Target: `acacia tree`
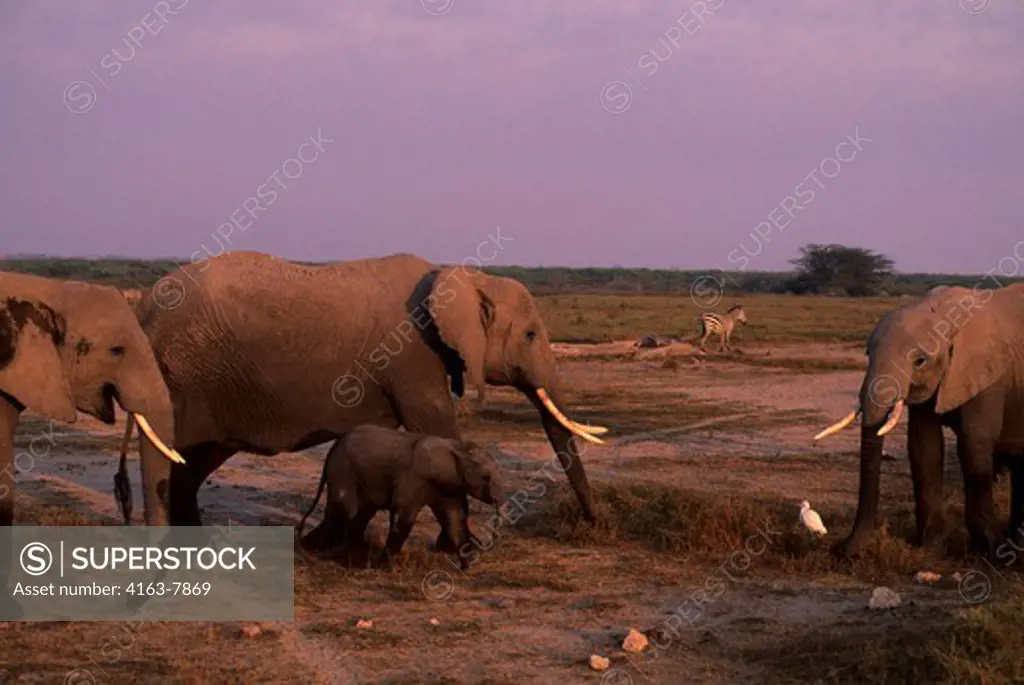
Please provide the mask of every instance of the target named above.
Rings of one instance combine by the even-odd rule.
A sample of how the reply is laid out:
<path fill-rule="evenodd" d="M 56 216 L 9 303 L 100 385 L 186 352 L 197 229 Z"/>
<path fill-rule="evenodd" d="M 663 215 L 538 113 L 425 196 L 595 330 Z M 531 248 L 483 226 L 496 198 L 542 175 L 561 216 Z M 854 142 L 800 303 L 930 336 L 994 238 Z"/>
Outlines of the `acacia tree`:
<path fill-rule="evenodd" d="M 822 293 L 831 292 L 857 297 L 878 295 L 892 283 L 894 275 L 893 260 L 884 255 L 866 249 L 835 244 L 809 244 L 799 249 L 801 255 L 789 262 L 798 269 L 789 289 L 799 293 Z"/>

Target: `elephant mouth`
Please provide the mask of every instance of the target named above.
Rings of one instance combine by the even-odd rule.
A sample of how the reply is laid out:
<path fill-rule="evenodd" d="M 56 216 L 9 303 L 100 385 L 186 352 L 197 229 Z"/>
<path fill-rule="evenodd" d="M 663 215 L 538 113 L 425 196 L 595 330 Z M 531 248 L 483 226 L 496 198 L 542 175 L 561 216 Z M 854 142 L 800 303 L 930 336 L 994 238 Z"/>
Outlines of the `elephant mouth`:
<path fill-rule="evenodd" d="M 858 416 L 862 414 L 862 407 L 859 403 L 857 408 L 846 416 L 817 434 L 813 439 L 816 441 L 839 432 L 853 423 Z M 881 437 L 891 431 L 898 422 L 901 417 L 905 404 L 904 400 L 901 399 L 896 401 L 894 405 L 887 410 L 886 415 L 886 420 L 878 430 L 877 435 Z"/>
<path fill-rule="evenodd" d="M 115 424 L 116 419 L 114 403 L 116 401 L 120 406 L 121 402 L 116 387 L 108 383 L 101 388 L 99 401 L 96 410 L 97 418 L 106 424 L 111 425 Z"/>

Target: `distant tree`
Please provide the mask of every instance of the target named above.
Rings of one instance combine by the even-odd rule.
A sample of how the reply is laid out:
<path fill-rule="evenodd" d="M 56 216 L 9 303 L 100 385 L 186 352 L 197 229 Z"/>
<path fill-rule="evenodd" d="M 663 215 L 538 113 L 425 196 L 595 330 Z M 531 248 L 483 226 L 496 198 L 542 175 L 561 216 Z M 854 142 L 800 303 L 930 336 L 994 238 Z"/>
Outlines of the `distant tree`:
<path fill-rule="evenodd" d="M 796 268 L 797 273 L 790 283 L 790 290 L 797 293 L 811 293 L 862 297 L 879 295 L 891 286 L 894 278 L 893 261 L 884 255 L 866 249 L 835 244 L 808 244 L 800 249 L 800 256 L 790 261 Z"/>

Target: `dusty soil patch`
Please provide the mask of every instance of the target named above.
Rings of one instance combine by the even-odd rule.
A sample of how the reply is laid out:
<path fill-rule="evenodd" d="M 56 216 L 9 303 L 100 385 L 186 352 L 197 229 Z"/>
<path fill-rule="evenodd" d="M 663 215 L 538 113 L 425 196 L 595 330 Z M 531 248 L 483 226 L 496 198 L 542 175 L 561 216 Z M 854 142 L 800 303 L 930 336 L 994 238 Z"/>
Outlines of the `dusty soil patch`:
<path fill-rule="evenodd" d="M 1008 682 L 1006 654 L 986 629 L 1014 613 L 1016 571 L 1004 569 L 981 609 L 965 602 L 951 574 L 968 570 L 956 469 L 949 469 L 948 535 L 939 550 L 912 549 L 905 540 L 912 527 L 912 491 L 904 451 L 905 422 L 886 446 L 896 459 L 883 463 L 883 514 L 887 523 L 864 558 L 854 563 L 835 560 L 826 549 L 850 529 L 857 496 L 856 430 L 815 447 L 810 439 L 821 426 L 849 411 L 859 385 L 859 372 L 751 364 L 746 359 L 858 360 L 863 350 L 823 344 L 817 357 L 811 348 L 741 346 L 740 355 L 708 355 L 691 367 L 665 368 L 661 358 L 559 346 L 571 415 L 611 428 L 607 446 L 588 446 L 584 460 L 607 516 L 595 529 L 584 524 L 564 482 L 544 480 L 544 496 L 529 505 L 466 576 L 426 547 L 438 531 L 428 512 L 422 513 L 401 563 L 394 570 L 346 567 L 329 558 L 297 557 L 295 624 L 266 624 L 258 638 L 244 638 L 237 624 L 163 624 L 146 627 L 112 660 L 106 647 L 124 628 L 115 624 L 9 624 L 0 631 L 0 671 L 12 682 L 59 682 L 73 669 L 88 669 L 99 682 L 529 683 L 603 682 L 585 663 L 593 652 L 609 655 L 620 682 L 713 683 Z M 111 488 L 122 423 L 112 428 L 86 418 L 72 428 L 55 425 L 51 447 L 19 475 L 18 524 L 117 524 Z M 207 522 L 294 525 L 311 500 L 327 445 L 308 451 L 269 458 L 239 453 L 214 475 L 199 495 Z M 536 491 L 540 470 L 552 457 L 531 405 L 511 390 L 494 388 L 483 411 L 465 413 L 467 435 L 496 445 L 511 482 Z M 830 529 L 826 541 L 810 540 L 796 524 L 797 501 L 809 498 Z M 864 608 L 873 587 L 883 582 L 904 595 L 903 607 L 880 615 Z M 629 661 L 618 647 L 629 626 L 643 630 L 662 647 Z M 20 450 L 50 428 L 29 415 L 18 433 Z M 913 574 L 925 568 L 943 573 L 945 581 L 929 587 L 913 584 Z M 665 633 L 669 612 L 685 607 L 689 617 L 674 634 Z M 133 462 L 137 512 L 141 515 L 141 489 Z M 474 504 L 475 527 L 490 513 Z M 362 616 L 374 620 L 371 630 L 354 627 Z M 997 490 L 1005 512 L 1006 485 Z"/>

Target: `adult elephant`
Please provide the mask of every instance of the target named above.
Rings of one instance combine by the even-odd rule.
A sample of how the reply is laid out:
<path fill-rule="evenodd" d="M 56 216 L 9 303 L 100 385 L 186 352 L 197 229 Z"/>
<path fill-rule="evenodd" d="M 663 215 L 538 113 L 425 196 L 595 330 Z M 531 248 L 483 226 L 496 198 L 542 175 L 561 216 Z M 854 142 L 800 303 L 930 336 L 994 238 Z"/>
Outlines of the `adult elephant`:
<path fill-rule="evenodd" d="M 853 554 L 863 547 L 875 525 L 879 493 L 879 476 L 884 436 L 898 421 L 905 405 L 909 407 L 907 446 L 915 495 L 917 543 L 931 544 L 939 531 L 943 497 L 944 425 L 955 432 L 965 494 L 965 518 L 974 551 L 991 555 L 994 536 L 992 491 L 994 452 L 1010 462 L 1012 483 L 1010 531 L 1019 531 L 1024 519 L 1024 479 L 1019 469 L 1024 448 L 1024 285 L 1013 285 L 998 290 L 980 291 L 963 288 L 936 287 L 924 298 L 883 315 L 867 342 L 868 367 L 860 392 L 859 407 L 841 421 L 819 434 L 816 439 L 836 432 L 862 415 L 859 500 L 853 532 L 835 549 L 841 554 Z"/>
<path fill-rule="evenodd" d="M 0 526 L 10 526 L 13 519 L 14 475 L 18 467 L 14 462 L 13 436 L 22 411 L 27 408 L 50 419 L 73 424 L 79 410 L 109 424 L 115 423 L 115 401 L 126 411 L 135 414 L 150 447 L 141 462 L 147 523 L 159 525 L 162 494 L 156 474 L 165 470 L 166 458 L 181 459 L 166 443 L 173 444 L 174 426 L 170 396 L 148 341 L 126 300 L 116 288 L 79 282 L 54 280 L 25 274 L 0 272 Z"/>
<path fill-rule="evenodd" d="M 170 467 L 171 525 L 200 525 L 196 493 L 207 477 L 238 450 L 267 456 L 298 450 L 341 437 L 360 423 L 399 427 L 458 440 L 457 410 L 450 393 L 463 396 L 467 382 L 481 390 L 486 383 L 516 387 L 532 401 L 588 520 L 596 520 L 595 503 L 573 435 L 596 443 L 603 427 L 586 429 L 565 417 L 555 359 L 543 321 L 530 293 L 520 282 L 458 267 L 442 268 L 410 254 L 316 266 L 302 265 L 257 252 L 232 252 L 175 270 L 143 295 L 137 314 L 163 370 L 175 409 L 175 444 L 186 462 Z"/>
<path fill-rule="evenodd" d="M 181 459 L 166 443 L 172 443 L 174 432 L 171 400 L 148 341 L 126 300 L 115 288 L 77 282 L 55 280 L 24 274 L 0 272 L 0 539 L 0 588 L 6 588 L 10 559 L 10 532 L 14 514 L 15 476 L 20 469 L 14 450 L 14 433 L 25 408 L 51 419 L 74 424 L 79 410 L 112 425 L 115 421 L 115 401 L 126 411 L 134 413 L 147 438 L 142 464 L 147 524 L 160 524 L 165 506 L 166 482 L 162 490 L 157 475 L 166 472 L 165 458 Z M 22 615 L 5 590 L 0 602 L 0 612 L 6 619 Z"/>

